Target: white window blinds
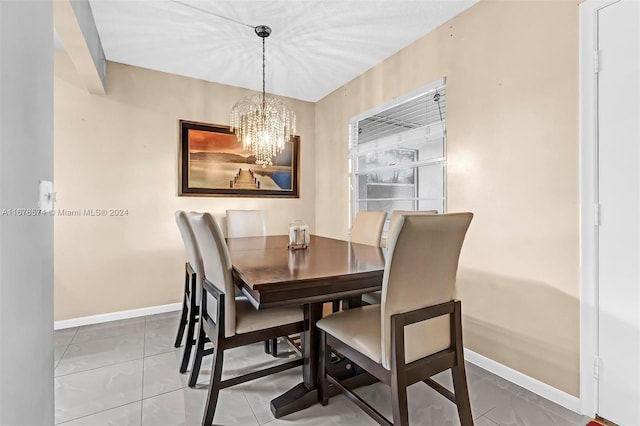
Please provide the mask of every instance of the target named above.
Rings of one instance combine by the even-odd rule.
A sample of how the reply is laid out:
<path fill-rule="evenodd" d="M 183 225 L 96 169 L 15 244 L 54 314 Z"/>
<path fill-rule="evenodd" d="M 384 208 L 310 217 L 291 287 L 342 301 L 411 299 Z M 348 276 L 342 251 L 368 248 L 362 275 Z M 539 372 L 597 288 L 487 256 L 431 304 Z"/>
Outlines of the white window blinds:
<path fill-rule="evenodd" d="M 446 207 L 446 172 L 446 130 L 446 93 L 445 80 L 442 79 L 416 91 L 352 118 L 350 122 L 350 140 L 349 144 L 350 176 L 352 212 L 354 216 L 360 210 L 386 210 L 390 218 L 392 210 L 436 210 L 442 214 Z"/>

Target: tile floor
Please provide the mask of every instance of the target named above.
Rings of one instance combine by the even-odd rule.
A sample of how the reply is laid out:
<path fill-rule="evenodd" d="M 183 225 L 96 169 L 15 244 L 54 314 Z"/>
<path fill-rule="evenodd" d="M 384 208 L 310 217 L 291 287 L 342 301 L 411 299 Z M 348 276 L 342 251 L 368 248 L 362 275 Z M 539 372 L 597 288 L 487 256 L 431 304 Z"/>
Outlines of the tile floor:
<path fill-rule="evenodd" d="M 178 312 L 55 331 L 55 391 L 56 403 L 55 422 L 66 426 L 135 425 L 173 426 L 182 425 L 200 425 L 207 392 L 210 364 L 204 363 L 198 385 L 194 390 L 187 387 L 187 374 L 181 375 L 178 371 L 182 350 L 173 347 L 178 320 Z M 342 395 L 332 398 L 326 408 L 318 404 L 300 412 L 275 420 L 269 410 L 269 401 L 301 381 L 301 369 L 297 368 L 221 391 L 214 423 L 220 425 L 376 425 L 373 421 Z M 590 419 L 578 415 L 473 365 L 468 363 L 467 375 L 473 412 L 476 426 L 515 425 L 550 426 L 584 426 Z M 418 383 L 409 388 L 410 421 L 412 425 L 458 425 L 457 411 L 454 405 L 424 384 Z M 253 366 L 263 366 L 279 361 L 264 353 L 262 343 L 225 352 L 224 377 L 243 373 Z M 358 390 L 359 394 L 390 418 L 389 390 L 385 385 L 377 384 Z M 452 388 L 449 374 L 442 373 L 434 378 L 446 386 Z M 284 353 L 287 346 L 283 342 L 278 348 Z"/>

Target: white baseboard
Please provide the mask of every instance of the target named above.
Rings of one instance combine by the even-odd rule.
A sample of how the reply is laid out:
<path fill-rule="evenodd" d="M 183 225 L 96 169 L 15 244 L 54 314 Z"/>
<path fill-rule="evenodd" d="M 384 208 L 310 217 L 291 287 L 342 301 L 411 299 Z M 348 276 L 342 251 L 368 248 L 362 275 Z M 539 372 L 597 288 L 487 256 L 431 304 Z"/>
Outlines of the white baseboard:
<path fill-rule="evenodd" d="M 574 412 L 580 413 L 580 399 L 511 368 L 465 348 L 464 355 L 466 360 L 504 379 L 514 383 L 532 392 Z"/>
<path fill-rule="evenodd" d="M 129 310 L 89 316 L 74 318 L 66 320 L 56 321 L 54 323 L 54 330 L 57 330 L 87 325 L 107 322 L 111 321 L 138 317 L 181 310 L 182 306 L 182 303 L 172 303 L 174 304 L 169 304 Z"/>

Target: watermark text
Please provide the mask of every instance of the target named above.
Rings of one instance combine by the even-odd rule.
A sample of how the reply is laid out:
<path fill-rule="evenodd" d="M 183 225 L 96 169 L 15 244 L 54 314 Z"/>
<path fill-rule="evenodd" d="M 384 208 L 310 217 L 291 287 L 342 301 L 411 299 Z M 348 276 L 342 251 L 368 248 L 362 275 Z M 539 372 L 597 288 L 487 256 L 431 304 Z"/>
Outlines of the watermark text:
<path fill-rule="evenodd" d="M 124 217 L 129 215 L 129 210 L 121 208 L 94 208 L 72 209 L 57 209 L 48 212 L 40 210 L 39 208 L 5 208 L 0 211 L 0 216 L 5 217 L 39 216 L 77 217 Z"/>

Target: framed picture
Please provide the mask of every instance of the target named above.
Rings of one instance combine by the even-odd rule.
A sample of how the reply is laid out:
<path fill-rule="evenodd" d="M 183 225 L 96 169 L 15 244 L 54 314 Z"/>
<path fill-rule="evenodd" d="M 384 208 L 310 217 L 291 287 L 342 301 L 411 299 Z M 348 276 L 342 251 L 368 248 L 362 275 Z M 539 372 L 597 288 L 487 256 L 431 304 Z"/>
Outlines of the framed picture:
<path fill-rule="evenodd" d="M 255 163 L 256 159 L 250 151 L 246 151 L 227 126 L 209 124 L 180 120 L 180 174 L 179 195 L 186 196 L 283 197 L 299 198 L 299 137 L 294 137 L 286 143 L 284 149 L 272 160 L 274 165 L 264 167 Z"/>

